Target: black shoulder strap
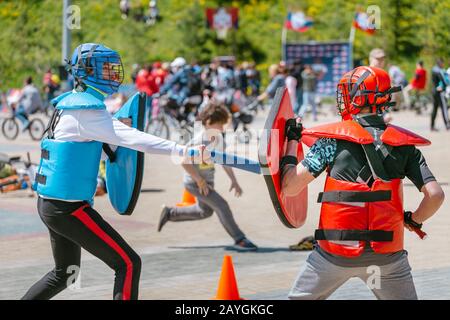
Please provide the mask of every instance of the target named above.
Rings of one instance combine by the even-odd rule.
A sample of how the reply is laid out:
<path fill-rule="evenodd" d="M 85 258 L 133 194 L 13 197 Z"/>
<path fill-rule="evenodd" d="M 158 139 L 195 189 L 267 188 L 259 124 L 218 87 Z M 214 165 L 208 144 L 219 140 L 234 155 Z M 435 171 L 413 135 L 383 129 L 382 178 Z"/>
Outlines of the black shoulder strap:
<path fill-rule="evenodd" d="M 385 181 L 389 181 L 390 179 L 384 167 L 384 162 L 387 157 L 391 155 L 392 148 L 394 147 L 383 143 L 380 138 L 382 134 L 378 134 L 378 130 L 369 130 L 363 125 L 369 125 L 364 118 L 358 118 L 357 120 L 367 132 L 369 132 L 374 139 L 374 142 L 371 144 L 362 145 L 367 160 L 367 164 L 359 171 L 357 182 L 364 182 L 370 185 L 373 183 L 373 179 L 379 178 Z"/>
<path fill-rule="evenodd" d="M 105 152 L 108 157 L 110 161 L 110 162 L 114 162 L 116 158 L 115 152 L 112 150 L 109 144 L 103 143 L 102 146 L 103 151 Z"/>
<path fill-rule="evenodd" d="M 54 131 L 60 119 L 60 118 L 62 111 L 62 110 L 55 109 L 50 120 L 49 121 L 47 126 L 44 132 L 44 136 L 47 132 L 47 137 L 50 139 L 54 139 Z"/>
<path fill-rule="evenodd" d="M 390 179 L 384 167 L 383 163 L 385 159 L 380 156 L 376 149 L 374 144 L 366 144 L 362 146 L 367 160 L 367 164 L 361 169 L 359 176 L 361 177 L 362 171 L 363 170 L 367 171 L 364 167 L 369 167 L 370 173 L 369 181 L 371 177 L 372 178 L 376 179 L 378 178 L 384 181 L 389 181 Z"/>
<path fill-rule="evenodd" d="M 357 81 L 351 89 L 350 93 L 349 94 L 352 100 L 354 98 L 359 88 L 359 87 L 363 82 L 371 73 L 371 72 L 366 70 L 362 75 Z M 352 75 L 349 79 L 349 83 L 350 82 L 352 77 L 353 77 L 353 73 Z"/>

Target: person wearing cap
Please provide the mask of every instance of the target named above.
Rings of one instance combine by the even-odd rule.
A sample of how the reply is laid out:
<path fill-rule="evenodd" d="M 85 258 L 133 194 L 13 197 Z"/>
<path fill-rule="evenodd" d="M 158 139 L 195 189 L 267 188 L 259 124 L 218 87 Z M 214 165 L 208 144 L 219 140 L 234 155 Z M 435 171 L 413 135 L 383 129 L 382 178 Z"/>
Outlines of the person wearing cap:
<path fill-rule="evenodd" d="M 374 67 L 382 69 L 384 69 L 385 65 L 385 60 L 386 56 L 384 50 L 379 48 L 375 48 L 373 49 L 372 49 L 369 55 L 369 63 L 370 67 Z"/>
<path fill-rule="evenodd" d="M 370 51 L 369 56 L 369 66 L 372 67 L 383 69 L 385 68 L 385 60 L 386 56 L 384 50 L 380 48 L 375 48 Z M 392 121 L 392 117 L 389 113 L 389 110 L 386 110 L 383 116 L 385 123 L 390 123 L 388 122 Z"/>

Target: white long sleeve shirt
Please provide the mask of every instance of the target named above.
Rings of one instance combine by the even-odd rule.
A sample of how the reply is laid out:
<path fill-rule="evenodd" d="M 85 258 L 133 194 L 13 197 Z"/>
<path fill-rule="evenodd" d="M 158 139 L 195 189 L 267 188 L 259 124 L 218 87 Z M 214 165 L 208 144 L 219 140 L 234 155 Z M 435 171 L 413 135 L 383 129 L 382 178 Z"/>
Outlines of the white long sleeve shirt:
<path fill-rule="evenodd" d="M 61 141 L 85 142 L 93 140 L 106 143 L 115 146 L 121 146 L 143 152 L 157 154 L 165 154 L 169 155 L 173 153 L 182 154 L 184 147 L 172 141 L 166 140 L 140 131 L 130 127 L 115 119 L 105 110 L 64 110 L 54 131 L 54 139 Z"/>
<path fill-rule="evenodd" d="M 59 141 L 80 142 L 97 141 L 109 144 L 114 151 L 118 145 L 124 147 L 147 153 L 172 155 L 183 155 L 184 147 L 172 141 L 166 140 L 140 131 L 134 128 L 130 127 L 115 119 L 105 110 L 63 110 L 63 111 L 54 131 L 54 139 Z M 106 159 L 106 154 L 102 151 L 102 159 Z M 39 196 L 49 199 L 56 199 L 54 198 Z M 65 201 L 72 202 L 78 200 L 66 200 Z"/>

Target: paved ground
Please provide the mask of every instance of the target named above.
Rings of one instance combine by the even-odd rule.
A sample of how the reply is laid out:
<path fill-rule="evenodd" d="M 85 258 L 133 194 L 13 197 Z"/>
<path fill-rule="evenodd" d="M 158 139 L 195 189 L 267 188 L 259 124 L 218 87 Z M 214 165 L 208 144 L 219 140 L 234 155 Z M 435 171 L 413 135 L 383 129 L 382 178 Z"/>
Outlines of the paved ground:
<path fill-rule="evenodd" d="M 299 230 L 286 229 L 278 219 L 273 209 L 262 177 L 244 172 L 236 172 L 244 191 L 243 198 L 236 199 L 228 191 L 229 183 L 223 171 L 218 167 L 217 180 L 217 190 L 228 199 L 237 221 L 248 237 L 261 247 L 257 253 L 237 253 L 226 247 L 233 243 L 220 224 L 216 216 L 202 221 L 168 224 L 160 234 L 155 231 L 162 203 L 173 204 L 180 200 L 182 189 L 182 169 L 172 164 L 161 156 L 147 155 L 143 191 L 133 217 L 121 217 L 114 213 L 106 197 L 97 198 L 95 207 L 129 242 L 142 255 L 143 265 L 140 289 L 142 299 L 211 299 L 216 292 L 223 255 L 232 254 L 241 295 L 248 299 L 284 299 L 308 253 L 290 252 L 287 248 L 302 237 L 312 234 L 318 219 L 318 204 L 314 203 L 316 194 L 322 189 L 324 176 L 310 186 L 309 216 L 306 225 Z M 0 299 L 18 299 L 37 280 L 52 267 L 52 256 L 47 232 L 36 212 L 36 198 L 29 197 L 28 192 L 18 192 L 14 194 L 0 194 Z M 406 233 L 406 244 L 417 287 L 418 294 L 421 299 L 450 299 L 450 232 L 449 200 L 442 209 L 424 226 L 430 237 L 422 242 L 414 234 Z M 408 112 L 394 113 L 394 123 L 407 127 L 431 139 L 434 145 L 423 149 L 429 165 L 442 184 L 447 194 L 449 190 L 450 172 L 448 168 L 450 132 L 429 133 L 429 116 L 417 116 Z M 83 252 L 81 289 L 61 293 L 56 299 L 111 299 L 113 272 L 87 252 Z M 39 146 L 25 134 L 12 143 L 0 136 L 0 151 L 12 155 L 25 155 L 27 151 L 31 152 L 32 160 L 37 161 L 39 156 Z M 331 299 L 374 299 L 372 294 L 359 279 L 352 279 L 332 295 Z M 414 209 L 422 197 L 410 182 L 406 181 L 405 190 L 406 209 Z M 260 114 L 252 126 L 261 129 L 265 114 Z M 256 159 L 256 142 L 254 138 L 249 148 L 250 156 Z M 322 116 L 321 123 L 338 119 L 330 115 Z M 238 145 L 237 152 L 244 153 L 244 146 Z M 304 125 L 311 126 L 312 122 L 306 119 Z"/>

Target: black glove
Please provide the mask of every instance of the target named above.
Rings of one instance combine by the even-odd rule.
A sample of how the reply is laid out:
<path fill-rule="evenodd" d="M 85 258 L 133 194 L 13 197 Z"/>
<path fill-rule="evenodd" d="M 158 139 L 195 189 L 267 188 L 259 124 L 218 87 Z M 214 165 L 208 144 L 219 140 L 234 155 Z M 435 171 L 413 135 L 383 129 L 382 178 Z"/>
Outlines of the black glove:
<path fill-rule="evenodd" d="M 297 122 L 297 118 L 291 118 L 286 121 L 285 128 L 285 136 L 287 137 L 288 141 L 294 140 L 298 141 L 301 139 L 303 127 L 301 122 Z"/>
<path fill-rule="evenodd" d="M 404 214 L 404 219 L 405 223 L 413 227 L 414 228 L 421 229 L 423 225 L 421 222 L 420 224 L 416 222 L 412 219 L 412 212 L 410 211 L 405 211 Z"/>

